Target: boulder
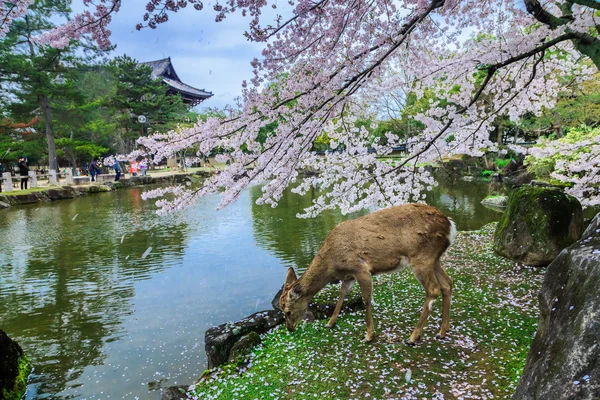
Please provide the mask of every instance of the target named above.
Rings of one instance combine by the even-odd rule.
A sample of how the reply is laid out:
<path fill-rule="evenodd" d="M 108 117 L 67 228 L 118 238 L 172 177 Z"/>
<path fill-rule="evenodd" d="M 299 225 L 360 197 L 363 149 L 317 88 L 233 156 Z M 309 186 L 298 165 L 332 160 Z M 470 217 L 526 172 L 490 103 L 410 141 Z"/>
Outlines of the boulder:
<path fill-rule="evenodd" d="M 47 196 L 42 192 L 33 192 L 26 194 L 16 194 L 13 196 L 14 202 L 18 205 L 29 204 L 49 201 Z"/>
<path fill-rule="evenodd" d="M 8 203 L 1 201 L 0 202 L 0 209 L 9 208 L 12 206 Z"/>
<path fill-rule="evenodd" d="M 272 328 L 279 325 L 284 322 L 284 316 L 280 311 L 272 310 L 268 310 L 255 313 L 237 322 L 224 324 L 208 329 L 205 334 L 205 349 L 208 361 L 208 369 L 213 368 L 223 364 L 228 361 L 231 350 L 240 338 L 251 332 L 255 332 L 259 334 L 265 333 Z"/>
<path fill-rule="evenodd" d="M 508 197 L 506 196 L 496 195 L 498 196 L 488 196 L 481 201 L 481 204 L 492 207 L 501 208 L 505 208 L 507 205 L 508 201 Z"/>
<path fill-rule="evenodd" d="M 0 399 L 5 400 L 20 400 L 26 391 L 27 379 L 31 371 L 31 365 L 28 359 L 24 354 L 20 346 L 14 341 L 7 336 L 5 332 L 0 329 Z"/>
<path fill-rule="evenodd" d="M 52 200 L 68 199 L 73 198 L 79 195 L 79 191 L 71 186 L 62 186 L 64 187 L 54 189 L 50 189 L 46 190 L 46 196 Z"/>
<path fill-rule="evenodd" d="M 519 169 L 504 176 L 503 181 L 506 184 L 510 187 L 517 187 L 528 184 L 534 179 L 534 175 L 530 173 L 527 169 Z"/>
<path fill-rule="evenodd" d="M 161 396 L 161 400 L 188 400 L 187 394 L 189 387 L 188 385 L 177 385 L 169 387 L 163 392 Z"/>
<path fill-rule="evenodd" d="M 239 357 L 244 357 L 250 354 L 251 350 L 262 342 L 259 334 L 253 331 L 251 331 L 238 340 L 231 349 L 229 355 L 228 362 L 233 362 Z"/>
<path fill-rule="evenodd" d="M 581 399 L 600 399 L 600 344 L 598 340 L 600 329 L 600 250 L 600 213 L 585 232 L 581 240 L 563 251 L 548 267 L 539 297 L 540 317 L 537 332 L 528 354 L 525 368 L 512 399 L 516 400 L 550 399 L 554 400 Z"/>
<path fill-rule="evenodd" d="M 583 215 L 581 206 L 578 200 L 558 189 L 524 186 L 513 192 L 509 198 L 507 208 L 498 224 L 494 237 L 494 250 L 499 255 L 528 265 L 539 266 L 547 266 L 565 248 L 569 246 L 579 239 L 583 230 Z"/>
<path fill-rule="evenodd" d="M 511 159 L 507 165 L 503 168 L 502 173 L 506 175 L 513 173 L 518 170 L 520 166 L 517 161 L 516 161 L 513 159 Z"/>

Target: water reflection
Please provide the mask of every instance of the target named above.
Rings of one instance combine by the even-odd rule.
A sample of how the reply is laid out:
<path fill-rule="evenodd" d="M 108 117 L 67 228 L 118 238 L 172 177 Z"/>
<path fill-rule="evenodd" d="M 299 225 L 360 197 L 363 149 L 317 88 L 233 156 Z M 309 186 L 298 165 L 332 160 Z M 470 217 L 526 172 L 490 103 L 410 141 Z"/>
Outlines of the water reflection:
<path fill-rule="evenodd" d="M 108 398 L 160 398 L 159 389 L 173 384 L 193 382 L 206 367 L 203 338 L 205 329 L 270 307 L 270 301 L 284 279 L 286 264 L 308 265 L 329 231 L 348 217 L 331 211 L 315 219 L 295 219 L 296 214 L 309 205 L 316 193 L 301 197 L 286 191 L 278 208 L 254 205 L 261 187 L 252 187 L 233 205 L 219 212 L 215 211 L 219 198 L 208 197 L 184 212 L 163 217 L 155 216 L 153 204 L 141 201 L 139 189 L 99 194 L 75 199 L 0 211 L 0 327 L 20 342 L 33 361 L 35 370 L 27 392 L 27 399 Z M 494 218 L 495 214 L 479 205 L 484 189 L 461 189 L 451 185 L 431 194 L 431 201 L 455 218 L 460 228 L 475 228 Z M 145 259 L 141 257 L 151 246 L 151 251 Z"/>
<path fill-rule="evenodd" d="M 145 231 L 144 227 L 153 214 L 148 204 L 128 203 L 127 199 L 140 199 L 140 191 L 134 190 L 113 195 L 110 202 L 93 196 L 64 202 L 60 207 L 26 207 L 4 213 L 0 222 L 0 229 L 4 234 L 0 263 L 2 270 L 0 277 L 0 318 L 3 328 L 10 332 L 19 327 L 22 347 L 34 350 L 35 367 L 28 398 L 43 398 L 49 394 L 58 393 L 69 387 L 68 382 L 77 381 L 86 366 L 103 364 L 107 356 L 102 352 L 103 344 L 123 339 L 126 333 L 120 323 L 122 318 L 133 313 L 132 299 L 135 293 L 132 282 L 146 279 L 181 259 L 186 238 L 186 226 L 180 223 L 171 223 L 167 229 Z M 170 251 L 153 254 L 144 260 L 139 257 L 147 248 L 156 243 Z"/>
<path fill-rule="evenodd" d="M 304 196 L 297 195 L 288 190 L 284 192 L 277 208 L 259 206 L 254 203 L 263 194 L 259 186 L 250 188 L 252 203 L 253 225 L 258 244 L 276 255 L 287 263 L 297 265 L 301 271 L 308 266 L 328 233 L 341 222 L 348 219 L 355 218 L 366 212 L 344 216 L 337 212 L 329 211 L 315 219 L 299 219 L 294 217 L 312 204 L 312 200 L 318 196 L 318 190 L 313 189 Z M 427 195 L 426 202 L 435 206 L 455 221 L 459 230 L 473 230 L 498 219 L 500 214 L 481 205 L 481 200 L 488 195 L 488 184 L 480 182 L 448 181 L 442 182 Z"/>

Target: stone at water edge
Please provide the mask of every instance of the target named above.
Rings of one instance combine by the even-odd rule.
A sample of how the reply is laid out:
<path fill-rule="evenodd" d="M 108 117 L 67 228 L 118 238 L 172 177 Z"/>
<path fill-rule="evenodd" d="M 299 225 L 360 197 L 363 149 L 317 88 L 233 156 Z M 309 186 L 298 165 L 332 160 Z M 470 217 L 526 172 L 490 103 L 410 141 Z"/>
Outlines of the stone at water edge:
<path fill-rule="evenodd" d="M 555 400 L 579 399 L 584 400 L 600 399 L 600 230 L 600 214 L 597 214 L 579 242 L 563 251 L 548 267 L 539 297 L 541 313 L 537 332 L 528 354 L 526 364 L 512 400 L 550 399 Z"/>
<path fill-rule="evenodd" d="M 188 399 L 186 394 L 190 386 L 184 385 L 177 385 L 169 387 L 163 392 L 161 396 L 161 400 L 184 400 Z"/>
<path fill-rule="evenodd" d="M 20 400 L 26 391 L 27 379 L 31 371 L 31 364 L 23 352 L 22 348 L 14 341 L 8 337 L 4 331 L 0 329 L 0 400 Z"/>
<path fill-rule="evenodd" d="M 259 334 L 253 331 L 251 331 L 238 340 L 231 349 L 229 355 L 228 362 L 233 362 L 239 357 L 244 357 L 248 355 L 252 350 L 255 347 L 261 343 L 261 339 Z"/>
<path fill-rule="evenodd" d="M 243 336 L 250 332 L 254 332 L 261 334 L 278 325 L 284 322 L 283 314 L 280 311 L 270 310 L 255 313 L 237 322 L 224 324 L 208 329 L 205 334 L 205 349 L 208 361 L 208 368 L 210 369 L 226 363 L 229 358 L 230 352 L 237 341 Z"/>
<path fill-rule="evenodd" d="M 504 208 L 507 206 L 508 200 L 508 196 L 496 195 L 498 196 L 488 196 L 481 201 L 481 204 L 491 206 L 491 207 Z"/>
<path fill-rule="evenodd" d="M 579 201 L 558 189 L 523 186 L 512 193 L 509 198 L 507 208 L 499 222 L 494 237 L 494 251 L 499 255 L 527 265 L 540 266 L 545 266 L 551 263 L 562 250 L 577 241 L 580 237 L 583 230 L 583 213 Z"/>

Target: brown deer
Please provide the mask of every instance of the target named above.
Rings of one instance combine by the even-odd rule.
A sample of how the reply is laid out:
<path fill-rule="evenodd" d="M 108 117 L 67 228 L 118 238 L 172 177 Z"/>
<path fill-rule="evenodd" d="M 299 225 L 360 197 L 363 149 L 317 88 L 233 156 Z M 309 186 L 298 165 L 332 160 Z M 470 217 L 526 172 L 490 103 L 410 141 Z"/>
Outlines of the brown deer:
<path fill-rule="evenodd" d="M 331 231 L 304 274 L 298 280 L 293 268 L 289 268 L 280 299 L 280 306 L 285 315 L 287 330 L 295 331 L 298 322 L 304 315 L 310 301 L 326 284 L 337 281 L 342 281 L 339 299 L 327 326 L 332 328 L 335 324 L 346 294 L 354 282 L 358 282 L 366 310 L 367 332 L 364 341 L 372 341 L 374 334 L 374 327 L 371 306 L 373 284 L 371 276 L 383 273 L 392 273 L 409 266 L 426 291 L 426 300 L 419 320 L 407 343 L 412 345 L 420 339 L 421 333 L 436 298 L 441 294 L 443 299 L 443 308 L 441 329 L 438 336 L 444 338 L 449 328 L 450 307 L 452 292 L 452 281 L 441 266 L 440 258 L 452 242 L 456 233 L 455 223 L 433 207 L 422 204 L 408 204 L 384 209 L 353 220 L 343 222 Z"/>

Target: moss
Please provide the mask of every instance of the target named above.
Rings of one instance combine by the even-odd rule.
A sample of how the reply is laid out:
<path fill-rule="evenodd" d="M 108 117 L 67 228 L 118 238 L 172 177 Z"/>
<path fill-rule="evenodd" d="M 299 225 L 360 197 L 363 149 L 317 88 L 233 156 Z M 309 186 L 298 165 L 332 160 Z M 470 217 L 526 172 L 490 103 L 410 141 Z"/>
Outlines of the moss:
<path fill-rule="evenodd" d="M 517 384 L 536 328 L 537 314 L 536 294 L 543 278 L 543 271 L 535 269 L 514 270 L 514 264 L 493 254 L 491 240 L 495 226 L 490 225 L 479 231 L 459 233 L 453 246 L 449 249 L 442 262 L 454 282 L 450 337 L 442 341 L 433 338 L 440 326 L 441 300 L 437 301 L 420 343 L 411 348 L 402 344 L 416 324 L 424 299 L 424 291 L 408 268 L 399 274 L 383 275 L 374 278 L 374 313 L 376 336 L 374 343 L 362 343 L 365 331 L 364 311 L 350 312 L 345 307 L 334 329 L 326 328 L 327 319 L 302 324 L 291 334 L 282 325 L 261 336 L 262 344 L 255 348 L 241 368 L 237 363 L 224 366 L 208 375 L 196 386 L 194 395 L 200 398 L 233 399 L 273 398 L 290 399 L 327 398 L 494 398 L 509 398 Z M 331 285 L 317 295 L 317 300 L 328 303 L 337 300 L 339 285 Z M 356 284 L 348 297 L 359 290 Z M 407 370 L 411 370 L 411 378 L 407 379 Z"/>
<path fill-rule="evenodd" d="M 511 193 L 506 210 L 498 224 L 495 234 L 494 247 L 499 254 L 521 261 L 525 254 L 533 249 L 538 253 L 553 253 L 567 247 L 579 238 L 583 224 L 583 216 L 581 206 L 577 199 L 564 193 L 562 190 L 556 188 L 523 186 Z"/>
<path fill-rule="evenodd" d="M 28 377 L 32 370 L 31 364 L 28 358 L 24 355 L 19 358 L 19 365 L 18 369 L 19 373 L 15 379 L 14 387 L 10 390 L 2 389 L 2 399 L 7 400 L 20 400 L 25 393 L 27 384 Z"/>

